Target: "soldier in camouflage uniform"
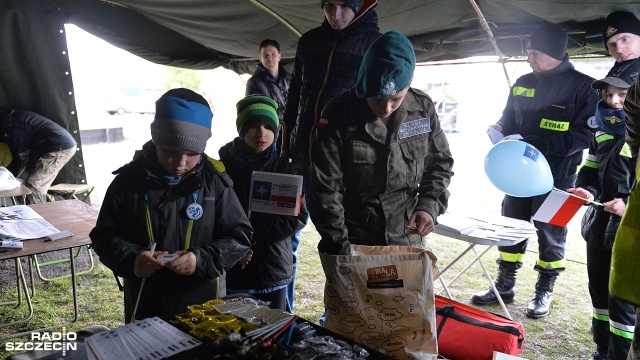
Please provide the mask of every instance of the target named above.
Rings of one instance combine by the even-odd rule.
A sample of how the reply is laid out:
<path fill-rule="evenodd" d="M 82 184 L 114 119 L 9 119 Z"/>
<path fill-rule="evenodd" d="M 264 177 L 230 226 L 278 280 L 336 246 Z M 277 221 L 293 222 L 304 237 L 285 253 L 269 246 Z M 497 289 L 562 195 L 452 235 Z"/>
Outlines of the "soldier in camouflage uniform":
<path fill-rule="evenodd" d="M 432 231 L 437 216 L 446 210 L 449 194 L 447 190 L 452 174 L 453 161 L 445 135 L 441 130 L 432 99 L 422 92 L 409 87 L 415 68 L 415 56 L 412 45 L 406 37 L 392 30 L 374 41 L 364 56 L 355 87 L 332 100 L 324 109 L 312 145 L 312 157 L 310 203 L 312 220 L 322 238 L 318 247 L 321 252 L 334 254 L 347 253 L 349 244 L 422 246 L 421 237 Z"/>

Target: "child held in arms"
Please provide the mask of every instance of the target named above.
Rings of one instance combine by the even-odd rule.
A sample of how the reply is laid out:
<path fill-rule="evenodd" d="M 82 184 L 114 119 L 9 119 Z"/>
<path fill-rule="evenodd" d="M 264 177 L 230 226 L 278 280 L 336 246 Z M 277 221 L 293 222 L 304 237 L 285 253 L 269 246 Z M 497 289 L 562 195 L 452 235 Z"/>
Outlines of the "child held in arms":
<path fill-rule="evenodd" d="M 187 88 L 171 89 L 157 100 L 155 118 L 151 125 L 151 139 L 135 155 L 133 160 L 113 173 L 117 175 L 107 190 L 95 227 L 90 234 L 92 245 L 102 262 L 118 276 L 124 278 L 125 321 L 140 319 L 157 316 L 169 321 L 180 313 L 187 311 L 187 306 L 201 303 L 225 295 L 221 281 L 225 272 L 248 253 L 252 229 L 221 162 L 209 158 L 204 152 L 207 140 L 211 137 L 212 113 L 206 99 Z M 165 263 L 157 256 L 175 254 L 176 258 Z M 155 247 L 153 254 L 148 249 Z"/>
<path fill-rule="evenodd" d="M 245 267 L 240 263 L 231 268 L 227 275 L 227 293 L 247 293 L 270 303 L 270 308 L 286 310 L 286 288 L 293 278 L 291 236 L 306 225 L 308 215 L 304 200 L 302 199 L 298 216 L 273 214 L 260 212 L 251 212 L 249 218 L 254 231 L 251 248 L 252 252 L 250 261 Z M 235 190 L 245 211 L 249 213 L 249 200 L 251 196 L 251 180 L 253 171 L 287 174 L 295 173 L 288 158 L 279 157 L 274 141 L 279 124 L 276 102 L 269 97 L 258 95 L 249 95 L 237 103 L 237 118 L 236 123 L 239 136 L 219 150 L 220 158 L 233 181 Z"/>

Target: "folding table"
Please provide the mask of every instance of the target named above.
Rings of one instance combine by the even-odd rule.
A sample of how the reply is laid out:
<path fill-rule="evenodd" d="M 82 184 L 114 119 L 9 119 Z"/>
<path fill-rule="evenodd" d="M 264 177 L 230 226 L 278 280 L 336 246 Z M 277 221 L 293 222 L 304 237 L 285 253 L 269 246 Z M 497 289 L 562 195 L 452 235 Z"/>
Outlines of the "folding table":
<path fill-rule="evenodd" d="M 512 319 L 512 318 L 498 292 L 490 275 L 482 261 L 482 257 L 494 246 L 509 246 L 517 244 L 527 239 L 522 238 L 515 240 L 494 240 L 486 238 L 473 237 L 450 231 L 439 225 L 436 225 L 434 233 L 451 238 L 463 241 L 469 244 L 467 248 L 461 252 L 458 256 L 442 269 L 440 269 L 438 276 L 434 280 L 439 279 L 448 297 L 453 298 L 447 288 L 462 276 L 476 262 L 480 265 L 490 286 L 497 298 L 507 318 Z M 449 283 L 445 284 L 442 275 L 470 251 L 473 251 L 475 258 L 460 271 Z M 483 245 L 487 247 L 479 255 L 475 248 L 476 245 Z"/>
<path fill-rule="evenodd" d="M 14 189 L 0 191 L 1 206 L 8 206 L 5 198 L 10 198 L 13 206 L 18 204 L 16 198 L 18 197 L 22 198 L 22 203 L 26 203 L 26 195 L 33 193 L 25 185 L 21 184 L 19 185 L 21 186 Z"/>
<path fill-rule="evenodd" d="M 29 205 L 34 210 L 60 231 L 68 230 L 74 235 L 66 238 L 50 241 L 43 239 L 24 240 L 22 250 L 0 252 L 0 261 L 14 259 L 16 263 L 16 269 L 18 280 L 18 296 L 20 302 L 20 286 L 24 290 L 26 302 L 30 313 L 21 320 L 0 324 L 0 328 L 26 322 L 33 317 L 33 309 L 32 298 L 35 294 L 29 294 L 25 278 L 19 257 L 31 257 L 36 254 L 62 250 L 69 250 L 70 256 L 71 280 L 73 296 L 74 318 L 67 323 L 75 322 L 78 318 L 78 301 L 77 296 L 75 258 L 73 254 L 73 249 L 91 244 L 89 233 L 93 228 L 97 219 L 98 211 L 82 201 L 78 200 L 64 200 L 60 201 Z M 27 331 L 0 339 L 0 344 L 6 339 L 28 334 L 35 331 L 42 331 L 60 327 L 64 324 L 46 328 Z M 29 267 L 30 273 L 33 282 L 32 267 Z"/>

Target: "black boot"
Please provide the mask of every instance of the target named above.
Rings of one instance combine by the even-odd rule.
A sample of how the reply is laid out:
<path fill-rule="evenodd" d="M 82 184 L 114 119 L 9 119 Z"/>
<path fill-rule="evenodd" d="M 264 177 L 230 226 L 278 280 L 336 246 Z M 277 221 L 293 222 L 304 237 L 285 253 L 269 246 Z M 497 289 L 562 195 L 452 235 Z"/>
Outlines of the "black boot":
<path fill-rule="evenodd" d="M 558 274 L 553 274 L 539 273 L 537 282 L 535 286 L 535 293 L 533 298 L 530 302 L 527 309 L 526 314 L 529 318 L 540 318 L 549 314 L 551 303 L 553 287 Z"/>
<path fill-rule="evenodd" d="M 512 303 L 514 300 L 515 294 L 513 290 L 516 280 L 516 274 L 519 267 L 520 267 L 518 263 L 509 263 L 501 261 L 497 261 L 499 265 L 497 277 L 495 281 L 495 286 L 504 303 Z M 492 288 L 490 286 L 488 290 L 473 294 L 471 298 L 472 302 L 477 305 L 482 305 L 497 304 L 499 302 Z"/>

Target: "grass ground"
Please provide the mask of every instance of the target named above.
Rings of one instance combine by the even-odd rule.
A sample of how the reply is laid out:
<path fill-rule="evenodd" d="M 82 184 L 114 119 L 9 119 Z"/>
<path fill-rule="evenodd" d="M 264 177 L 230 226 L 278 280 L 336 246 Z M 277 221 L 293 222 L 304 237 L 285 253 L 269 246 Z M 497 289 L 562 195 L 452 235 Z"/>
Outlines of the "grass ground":
<path fill-rule="evenodd" d="M 537 253 L 537 244 L 533 240 L 529 245 L 529 251 L 525 257 L 525 266 L 520 270 L 515 290 L 517 294 L 515 302 L 506 306 L 513 318 L 525 326 L 525 345 L 522 357 L 530 360 L 539 359 L 588 359 L 593 351 L 590 330 L 591 307 L 587 287 L 584 244 L 579 234 L 580 212 L 570 223 L 566 255 L 568 262 L 567 270 L 559 277 L 555 289 L 551 316 L 536 320 L 529 319 L 523 314 L 533 292 L 537 274 L 533 269 Z M 456 163 L 454 169 L 456 173 L 450 187 L 451 195 L 449 209 L 454 212 L 499 213 L 501 195 L 485 178 L 482 168 L 483 158 L 489 147 L 486 139 L 476 140 L 477 135 L 460 133 L 449 136 L 451 147 Z M 123 324 L 122 294 L 118 289 L 111 272 L 99 264 L 92 273 L 79 278 L 78 290 L 80 315 L 78 321 L 67 326 L 67 330 L 74 331 L 90 325 L 100 324 L 112 328 Z M 315 323 L 324 310 L 323 301 L 324 277 L 316 249 L 319 238 L 313 226 L 309 224 L 305 229 L 299 251 L 298 279 L 296 283 L 295 314 Z M 73 317 L 71 287 L 68 279 L 47 283 L 38 281 L 34 300 L 35 316 L 28 323 L 17 326 L 0 328 L 0 339 L 17 332 L 59 324 Z M 472 292 L 488 288 L 488 284 L 480 267 L 475 263 L 464 276 L 449 287 L 454 299 L 467 304 Z M 438 258 L 441 269 L 466 247 L 466 243 L 436 235 L 429 235 L 428 244 Z M 98 164 L 102 172 L 89 178 L 90 183 L 97 183 L 101 177 L 106 179 L 106 185 L 110 182 L 109 172 L 115 169 L 116 165 L 106 164 L 108 159 L 92 162 L 94 155 L 100 153 L 111 155 L 103 145 L 85 146 L 84 150 L 88 173 L 94 171 L 89 164 Z M 26 306 L 15 309 L 10 305 L 0 305 L 0 324 L 26 315 Z M 495 276 L 497 249 L 491 249 L 484 257 L 484 262 L 491 276 Z M 442 277 L 449 281 L 472 258 L 468 255 Z M 13 287 L 9 286 L 0 290 L 0 302 L 15 300 L 16 295 Z M 107 186 L 99 184 L 92 195 L 101 196 Z M 502 314 L 500 306 L 490 306 L 486 310 Z M 0 359 L 5 359 L 4 346 L 0 343 Z M 442 287 L 435 282 L 436 292 Z M 128 152 L 125 159 L 130 157 Z"/>

